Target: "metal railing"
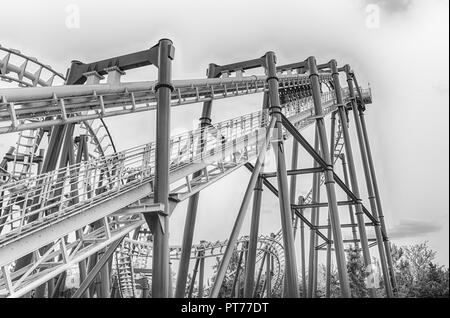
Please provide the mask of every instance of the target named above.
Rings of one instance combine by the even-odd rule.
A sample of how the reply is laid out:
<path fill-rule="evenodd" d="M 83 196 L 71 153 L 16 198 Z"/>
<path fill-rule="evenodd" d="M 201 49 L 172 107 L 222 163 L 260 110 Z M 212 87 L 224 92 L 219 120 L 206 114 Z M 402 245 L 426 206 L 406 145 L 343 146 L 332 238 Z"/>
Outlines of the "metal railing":
<path fill-rule="evenodd" d="M 98 159 L 80 163 L 39 175 L 2 185 L 0 189 L 2 196 L 0 203 L 1 212 L 0 221 L 0 241 L 1 245 L 79 211 L 86 207 L 104 201 L 117 194 L 148 182 L 153 182 L 155 162 L 155 143 L 148 143 Z M 196 162 L 237 162 L 244 153 L 246 161 L 258 152 L 258 148 L 265 136 L 258 131 L 267 124 L 268 115 L 266 111 L 260 111 L 171 137 L 170 173 Z M 312 101 L 308 98 L 303 102 L 294 102 L 283 108 L 283 112 L 289 117 L 312 108 Z M 331 91 L 322 96 L 323 102 L 333 99 L 334 95 Z"/>
<path fill-rule="evenodd" d="M 27 129 L 45 127 L 93 119 L 151 110 L 156 108 L 156 96 L 155 89 L 156 81 L 140 82 L 121 83 L 117 85 L 100 84 L 86 85 L 69 85 L 49 87 L 14 89 L 0 89 L 0 121 L 7 124 L 0 126 L 0 134 Z M 173 80 L 174 90 L 171 94 L 171 107 L 176 106 L 258 93 L 268 90 L 266 76 L 247 76 L 212 79 L 190 80 Z M 294 87 L 309 84 L 309 78 L 305 75 L 279 75 L 279 89 Z M 325 73 L 320 75 L 320 82 L 326 82 L 331 80 L 331 75 Z M 20 119 L 36 119 L 37 121 L 31 123 L 21 124 Z"/>
<path fill-rule="evenodd" d="M 146 189 L 141 193 L 150 193 L 153 176 L 150 172 L 154 165 L 151 153 L 155 149 L 151 143 L 108 156 L 100 160 L 93 160 L 35 177 L 4 185 L 0 189 L 1 194 L 0 201 L 1 212 L 0 223 L 0 249 L 4 249 L 0 262 L 3 273 L 0 279 L 0 288 L 12 297 L 18 297 L 61 272 L 70 266 L 143 224 L 141 214 L 111 214 L 107 217 L 100 213 L 95 212 L 95 208 L 129 190 Z M 200 156 L 202 164 L 193 166 L 199 170 L 208 165 L 217 165 L 220 160 L 225 163 L 240 162 L 232 165 L 237 166 L 254 158 L 258 150 L 258 145 L 263 143 L 265 127 L 256 128 L 255 118 L 261 118 L 261 123 L 266 123 L 267 113 L 261 116 L 249 115 L 243 117 L 254 124 L 244 124 L 243 127 L 251 127 L 255 130 L 247 134 L 248 128 L 237 132 L 236 124 L 232 125 L 233 120 L 221 122 L 221 132 L 227 127 L 224 123 L 229 122 L 232 139 L 228 141 L 231 145 L 225 153 L 225 160 L 219 150 L 223 147 L 222 143 L 216 147 L 205 147 Z M 29 250 L 21 248 L 21 238 L 26 245 L 28 233 L 37 233 L 34 238 L 40 241 L 32 244 L 36 248 L 52 242 L 52 252 L 42 255 L 38 262 L 21 270 L 10 273 L 9 264 Z M 89 223 L 103 218 L 106 224 L 101 233 L 95 234 L 91 239 L 84 236 L 61 249 L 64 233 L 82 230 L 87 223 L 74 223 L 70 221 L 77 219 L 84 212 L 95 213 L 90 218 Z M 315 122 L 311 100 L 300 101 L 295 99 L 283 106 L 283 111 L 289 113 L 290 119 L 300 128 Z M 193 173 L 192 165 L 176 158 L 181 155 L 189 159 L 195 157 L 185 154 L 198 149 L 198 141 L 179 153 L 182 148 L 176 141 L 172 143 L 172 156 L 171 174 L 177 174 L 183 178 Z M 210 135 L 209 139 L 204 136 L 203 142 L 218 142 L 218 124 L 181 135 L 193 134 L 196 138 L 188 140 L 201 140 L 201 134 Z M 53 235 L 51 239 L 39 236 L 40 230 L 45 230 L 53 224 L 57 224 L 62 237 Z M 322 102 L 329 101 L 324 106 L 324 113 L 328 113 L 334 109 L 333 103 L 334 95 L 328 92 L 322 96 Z M 40 206 L 35 204 L 40 210 L 39 214 L 34 214 L 34 209 L 24 208 L 38 199 L 37 193 L 48 193 L 42 199 Z M 59 255 L 63 255 L 61 264 L 57 263 L 53 269 L 46 269 L 45 264 Z M 9 252 L 8 243 L 14 242 L 14 253 Z M 131 223 L 126 220 L 139 216 L 137 222 Z M 75 251 L 68 256 L 66 250 L 71 248 Z M 40 268 L 42 262 L 42 271 L 35 272 L 32 268 Z M 26 231 L 22 230 L 29 222 L 31 226 Z M 145 159 L 150 164 L 142 164 Z M 91 179 L 98 180 L 96 185 Z M 101 173 L 92 173 L 98 169 Z M 364 91 L 365 99 L 368 92 Z M 182 135 L 171 138 L 174 140 Z M 64 227 L 59 226 L 60 220 Z M 226 169 L 222 174 L 227 175 Z"/>

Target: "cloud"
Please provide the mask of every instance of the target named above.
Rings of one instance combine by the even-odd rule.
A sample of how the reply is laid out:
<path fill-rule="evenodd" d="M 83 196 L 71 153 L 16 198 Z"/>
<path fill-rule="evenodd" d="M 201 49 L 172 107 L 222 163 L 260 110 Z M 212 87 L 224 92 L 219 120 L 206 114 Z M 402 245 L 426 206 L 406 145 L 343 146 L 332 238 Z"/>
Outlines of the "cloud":
<path fill-rule="evenodd" d="M 438 232 L 444 227 L 440 224 L 433 222 L 421 220 L 413 219 L 401 219 L 398 225 L 392 228 L 388 232 L 389 236 L 396 239 L 414 237 L 422 236 L 426 234 Z"/>
<path fill-rule="evenodd" d="M 390 13 L 399 13 L 407 11 L 411 6 L 413 2 L 413 0 L 366 0 L 367 5 L 368 4 L 377 4 L 383 10 Z"/>

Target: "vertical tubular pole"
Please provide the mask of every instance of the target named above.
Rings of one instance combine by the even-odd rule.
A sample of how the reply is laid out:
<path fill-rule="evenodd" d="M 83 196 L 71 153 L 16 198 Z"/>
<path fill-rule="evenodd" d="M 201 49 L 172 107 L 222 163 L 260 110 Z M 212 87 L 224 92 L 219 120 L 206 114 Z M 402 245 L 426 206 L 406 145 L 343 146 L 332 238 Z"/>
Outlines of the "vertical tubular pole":
<path fill-rule="evenodd" d="M 327 244 L 326 265 L 326 298 L 330 298 L 331 296 L 331 267 L 332 247 L 331 241 L 332 239 L 332 235 L 329 216 L 328 218 L 328 222 L 327 237 L 329 242 Z"/>
<path fill-rule="evenodd" d="M 277 161 L 277 178 L 281 219 L 283 239 L 283 243 L 285 250 L 285 279 L 287 282 L 287 289 L 286 297 L 291 298 L 298 298 L 297 272 L 293 231 L 291 206 L 289 198 L 289 193 L 285 160 L 281 116 L 281 110 L 279 96 L 278 80 L 276 72 L 276 58 L 274 52 L 267 52 L 265 56 L 267 76 L 267 81 L 269 86 L 270 112 L 277 120 L 275 131 L 278 142 L 273 144 Z"/>
<path fill-rule="evenodd" d="M 397 287 L 394 268 L 393 265 L 391 249 L 384 217 L 378 185 L 370 144 L 364 116 L 364 102 L 362 94 L 355 75 L 352 72 L 352 78 L 354 82 L 361 103 L 363 107 L 358 109 L 364 139 L 364 143 L 369 165 L 370 173 L 373 185 L 374 192 L 380 223 L 383 236 L 384 243 L 386 256 L 389 269 L 393 289 L 396 294 L 397 292 Z"/>
<path fill-rule="evenodd" d="M 298 142 L 297 142 L 294 137 L 292 141 L 293 143 L 292 148 L 291 165 L 291 169 L 293 170 L 297 169 L 298 163 Z M 290 179 L 290 193 L 289 197 L 290 203 L 294 203 L 296 199 L 296 195 L 297 175 L 293 174 Z M 291 216 L 293 224 L 293 233 L 294 245 L 295 247 L 295 242 L 296 230 L 298 222 L 298 217 L 293 213 L 292 209 L 290 209 L 291 213 Z M 285 280 L 284 284 L 285 286 L 285 291 L 287 286 L 286 281 Z"/>
<path fill-rule="evenodd" d="M 339 278 L 342 296 L 345 298 L 351 297 L 348 275 L 346 265 L 345 254 L 340 221 L 335 188 L 335 182 L 333 176 L 333 167 L 326 137 L 326 133 L 321 102 L 319 76 L 316 61 L 314 57 L 311 57 L 307 60 L 310 73 L 309 77 L 311 83 L 317 124 L 319 133 L 321 147 L 323 154 L 323 158 L 327 164 L 324 174 L 325 178 L 325 182 L 330 212 L 329 210 L 331 224 L 333 231 L 333 236 L 335 244 L 336 261 L 339 274 Z"/>
<path fill-rule="evenodd" d="M 243 242 L 242 247 L 242 249 L 239 255 L 239 257 L 236 270 L 235 277 L 234 276 L 231 292 L 231 298 L 239 297 L 239 294 L 236 290 L 237 287 L 239 290 L 239 286 L 238 279 L 239 281 L 240 270 L 244 254 L 245 245 Z"/>
<path fill-rule="evenodd" d="M 171 274 L 173 274 L 172 269 L 172 264 L 173 263 L 169 262 L 169 298 L 173 298 L 173 278 L 172 280 L 173 275 Z"/>
<path fill-rule="evenodd" d="M 349 186 L 350 188 L 350 183 L 348 175 L 347 162 L 346 164 L 345 154 L 341 153 L 339 157 L 340 157 L 342 163 L 342 167 L 344 176 L 344 181 L 348 188 Z M 348 206 L 350 219 L 351 225 L 356 224 L 354 216 L 353 207 L 350 203 Z M 356 228 L 352 225 L 352 235 L 353 239 L 355 242 L 355 248 L 359 249 L 359 244 L 357 240 L 358 239 L 357 234 Z M 351 199 L 348 195 L 347 198 L 350 202 Z"/>
<path fill-rule="evenodd" d="M 109 298 L 110 294 L 110 276 L 109 271 L 108 264 L 105 264 L 101 270 L 101 297 L 104 298 Z M 105 252 L 103 251 L 102 251 L 103 253 Z"/>
<path fill-rule="evenodd" d="M 258 271 L 257 280 L 256 278 L 256 283 L 253 294 L 253 298 L 256 298 L 260 282 L 262 271 L 265 261 L 266 256 L 267 258 L 267 253 L 265 252 L 263 253 L 263 257 L 261 260 L 260 266 Z M 263 292 L 262 290 L 261 295 L 262 297 Z"/>
<path fill-rule="evenodd" d="M 268 250 L 267 254 L 266 263 L 266 298 L 270 298 L 272 297 L 271 286 L 272 273 L 271 264 L 271 256 Z"/>
<path fill-rule="evenodd" d="M 293 215 L 294 220 L 292 221 L 294 222 L 293 225 L 293 232 L 294 240 L 295 242 L 297 231 L 298 225 L 300 221 L 299 219 L 300 218 L 295 215 L 294 217 Z M 295 198 L 294 201 L 290 201 L 293 202 L 295 202 Z"/>
<path fill-rule="evenodd" d="M 176 284 L 175 295 L 176 298 L 183 298 L 185 294 L 186 284 L 189 267 L 190 256 L 195 228 L 196 217 L 200 192 L 197 192 L 189 198 L 184 230 L 183 235 L 183 240 Z M 212 100 L 203 103 L 202 115 L 200 119 L 200 127 L 203 128 L 211 124 L 211 116 Z M 205 146 L 204 143 L 205 141 L 203 131 L 200 135 L 198 150 L 200 153 L 203 152 Z M 215 64 L 210 64 L 208 71 L 208 78 L 211 78 L 214 74 L 213 69 Z M 199 171 L 193 174 L 193 178 L 197 178 L 203 172 Z"/>
<path fill-rule="evenodd" d="M 244 292 L 244 298 L 252 298 L 255 282 L 256 253 L 258 245 L 258 241 L 259 223 L 261 212 L 261 205 L 263 186 L 263 179 L 259 176 L 253 193 L 253 204 L 252 219 L 250 225 L 250 235 L 248 245 L 247 255 L 245 269 Z M 265 91 L 263 95 L 263 100 L 262 107 L 263 111 L 269 107 L 269 94 Z M 261 167 L 261 172 L 265 171 L 264 170 L 264 163 Z"/>
<path fill-rule="evenodd" d="M 261 206 L 263 186 L 263 180 L 260 176 L 257 181 L 256 185 L 254 189 L 253 200 L 253 207 L 249 240 L 246 262 L 245 270 L 244 291 L 244 298 L 251 298 L 254 290 L 256 261 L 258 238 Z M 263 94 L 263 100 L 262 107 L 263 111 L 269 107 L 269 101 L 268 92 L 265 91 Z M 261 171 L 262 173 L 264 169 L 264 164 L 262 164 Z"/>
<path fill-rule="evenodd" d="M 297 169 L 298 165 L 298 143 L 293 137 L 292 155 L 291 166 L 291 170 L 293 170 Z M 290 179 L 290 202 L 295 202 L 296 198 L 296 197 L 297 175 L 293 174 Z M 296 219 L 297 221 L 298 217 L 294 214 L 296 213 L 292 213 L 292 217 Z M 295 236 L 294 234 L 294 238 L 295 240 Z"/>
<path fill-rule="evenodd" d="M 316 250 L 317 236 L 315 229 L 311 227 L 310 232 L 310 247 L 309 251 L 308 284 L 308 291 L 307 298 L 314 298 L 316 294 L 315 283 L 317 279 L 316 275 L 317 271 L 316 272 L 317 265 L 316 261 L 317 259 L 316 254 L 319 252 Z M 312 198 L 311 203 L 319 203 L 320 199 L 320 173 L 313 173 Z M 317 226 L 319 221 L 319 208 L 316 207 L 311 209 L 311 221 L 312 225 Z M 318 130 L 316 128 L 314 146 L 316 152 L 320 153 L 320 147 Z M 314 167 L 319 167 L 317 161 L 314 161 Z"/>
<path fill-rule="evenodd" d="M 175 297 L 178 298 L 184 298 L 188 271 L 189 267 L 190 255 L 192 246 L 195 224 L 199 197 L 198 192 L 189 198 L 184 230 L 183 237 L 181 253 L 176 284 Z"/>
<path fill-rule="evenodd" d="M 349 73 L 349 67 L 346 65 L 347 80 L 351 99 L 352 97 L 352 105 L 357 135 L 366 182 L 370 205 L 373 216 L 378 221 L 379 218 L 372 181 L 371 178 L 367 155 L 365 148 L 360 118 L 357 113 L 357 106 L 355 98 L 353 83 Z M 382 270 L 385 283 L 386 295 L 390 298 L 394 296 L 392 290 L 391 281 L 388 268 L 385 249 L 383 245 L 383 238 L 380 223 L 378 222 L 375 225 L 375 231 Z"/>
<path fill-rule="evenodd" d="M 263 187 L 263 178 L 259 176 L 256 185 L 254 189 L 253 200 L 253 207 L 251 223 L 250 232 L 248 252 L 247 263 L 246 261 L 245 272 L 244 298 L 251 298 L 253 293 L 255 278 L 255 271 L 257 250 L 259 225 L 260 219 L 261 202 Z"/>
<path fill-rule="evenodd" d="M 329 214 L 327 220 L 328 227 L 327 230 L 327 236 L 328 240 L 326 254 L 326 284 L 325 297 L 330 299 L 331 295 L 331 262 L 332 246 L 331 242 L 332 238 L 332 234 L 330 221 Z M 335 146 L 336 124 L 336 115 L 337 111 L 333 111 L 331 115 L 330 143 L 330 152 L 332 163 L 336 159 L 334 158 L 335 154 Z M 330 212 L 328 210 L 328 215 Z"/>
<path fill-rule="evenodd" d="M 331 159 L 333 163 L 334 162 L 335 140 L 335 133 L 336 119 L 336 115 L 337 111 L 333 111 L 331 115 L 331 121 L 330 140 L 330 154 L 332 157 Z"/>
<path fill-rule="evenodd" d="M 192 298 L 193 291 L 197 274 L 200 261 L 199 254 L 197 254 L 196 261 L 194 266 L 193 273 L 190 284 L 188 294 L 188 298 Z"/>
<path fill-rule="evenodd" d="M 201 252 L 200 257 L 199 273 L 198 292 L 198 298 L 203 298 L 204 282 L 204 267 L 205 263 L 204 252 Z"/>
<path fill-rule="evenodd" d="M 361 199 L 359 189 L 355 165 L 353 157 L 352 147 L 348 127 L 348 120 L 344 104 L 337 65 L 336 60 L 331 60 L 330 64 L 338 107 L 339 116 L 344 139 L 345 149 L 348 164 L 350 180 L 352 187 L 352 191 L 357 198 L 355 206 L 356 216 L 360 237 L 361 245 L 365 267 L 370 269 L 371 265 L 371 259 L 369 247 L 365 225 Z M 376 297 L 376 290 L 373 288 L 369 288 L 369 293 L 371 297 Z"/>
<path fill-rule="evenodd" d="M 233 251 L 241 229 L 250 200 L 252 192 L 258 178 L 266 152 L 276 120 L 276 118 L 272 116 L 270 124 L 267 130 L 264 142 L 260 151 L 253 171 L 237 216 L 225 250 L 224 255 L 217 271 L 217 274 L 209 298 L 215 298 L 218 296 L 228 266 L 232 256 Z"/>
<path fill-rule="evenodd" d="M 87 275 L 87 260 L 83 259 L 78 263 L 79 271 L 79 277 L 81 283 L 86 279 Z M 83 147 L 86 146 L 84 142 L 85 140 L 84 135 L 82 135 L 79 142 L 77 153 L 75 161 L 75 164 L 79 164 L 83 159 L 82 155 L 84 150 Z M 76 204 L 79 202 L 78 193 L 78 187 L 76 182 L 77 174 L 74 170 L 74 181 L 72 184 L 71 189 L 74 193 L 74 200 L 72 204 Z M 76 239 L 80 239 L 83 233 L 82 229 L 76 231 Z M 90 298 L 90 292 L 87 288 L 85 293 L 80 296 L 86 298 Z"/>
<path fill-rule="evenodd" d="M 168 242 L 169 236 L 169 204 L 168 200 L 169 194 L 169 152 L 170 130 L 170 97 L 173 87 L 171 84 L 171 65 L 174 52 L 174 48 L 171 41 L 167 39 L 163 39 L 159 41 L 158 63 L 158 83 L 155 88 L 157 95 L 156 134 L 155 174 L 154 202 L 164 204 L 164 214 L 150 213 L 144 215 L 147 222 L 153 233 L 152 283 L 152 297 L 159 298 L 169 298 L 169 246 Z"/>
<path fill-rule="evenodd" d="M 306 253 L 304 224 L 303 220 L 300 220 L 300 244 L 301 260 L 301 264 L 302 286 L 302 297 L 306 299 L 307 293 L 306 270 Z M 305 200 L 303 196 L 300 196 L 298 200 L 298 205 L 303 205 Z M 300 213 L 303 217 L 304 210 L 300 208 Z"/>

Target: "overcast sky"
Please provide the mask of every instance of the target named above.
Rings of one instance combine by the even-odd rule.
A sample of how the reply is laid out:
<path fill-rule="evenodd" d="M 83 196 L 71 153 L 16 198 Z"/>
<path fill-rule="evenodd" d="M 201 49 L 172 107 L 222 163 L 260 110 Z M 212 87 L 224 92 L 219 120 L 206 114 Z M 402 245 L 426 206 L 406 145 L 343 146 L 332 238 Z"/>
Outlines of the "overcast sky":
<path fill-rule="evenodd" d="M 194 1 L 178 0 L 167 1 L 57 0 L 3 0 L 0 24 L 0 45 L 18 49 L 64 73 L 73 58 L 87 62 L 146 49 L 163 37 L 172 39 L 176 48 L 173 70 L 174 78 L 203 78 L 208 63 L 224 64 L 259 57 L 269 50 L 274 50 L 280 63 L 297 62 L 313 54 L 320 63 L 335 58 L 340 64 L 351 63 L 363 86 L 370 82 L 374 103 L 369 107 L 366 117 L 390 236 L 396 244 L 408 244 L 428 240 L 432 248 L 438 251 L 438 262 L 448 265 L 448 216 L 449 212 L 448 179 L 448 114 L 448 0 L 354 0 L 338 1 L 332 0 L 224 1 L 198 0 Z M 240 170 L 201 193 L 195 240 L 222 240 L 228 237 L 249 177 L 247 170 Z M 107 119 L 118 150 L 154 140 L 154 114 L 142 113 L 138 115 Z M 214 103 L 213 120 L 220 121 L 260 109 L 261 99 L 259 95 Z M 279 229 L 279 213 L 276 199 L 265 191 L 261 231 L 268 234 Z M 191 128 L 198 118 L 201 104 L 173 110 L 172 130 L 177 133 Z M 177 207 L 171 221 L 171 243 L 180 244 L 186 207 L 185 202 Z M 156 73 L 150 67 L 136 72 L 129 72 L 124 80 L 153 80 Z M 311 180 L 306 177 L 299 181 L 299 195 L 309 191 Z M 378 23 L 366 9 L 368 4 L 376 4 L 380 10 Z M 79 29 L 68 16 L 74 12 L 70 4 L 75 4 L 79 10 Z M 15 137 L 0 136 L 0 149 L 6 148 Z M 362 170 L 357 169 L 363 196 L 367 203 Z M 302 153 L 301 160 L 303 167 L 311 166 L 311 160 Z M 250 212 L 242 232 L 248 231 Z M 355 158 L 359 159 L 358 148 L 354 145 Z M 286 144 L 290 158 L 291 141 Z M 304 135 L 312 136 L 310 129 Z"/>

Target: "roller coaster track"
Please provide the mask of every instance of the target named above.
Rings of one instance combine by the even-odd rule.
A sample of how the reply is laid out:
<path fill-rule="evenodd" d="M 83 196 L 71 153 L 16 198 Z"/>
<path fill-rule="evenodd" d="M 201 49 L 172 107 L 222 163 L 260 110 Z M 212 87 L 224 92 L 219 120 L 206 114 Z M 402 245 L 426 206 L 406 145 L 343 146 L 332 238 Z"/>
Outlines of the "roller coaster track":
<path fill-rule="evenodd" d="M 40 87 L 52 86 L 56 80 L 59 82 L 64 82 L 65 78 L 62 74 L 55 71 L 51 67 L 40 62 L 36 58 L 27 56 L 22 53 L 18 50 L 5 48 L 0 45 L 0 53 L 4 55 L 2 58 L 0 54 L 0 79 L 4 81 L 16 83 L 20 86 L 25 87 Z M 47 119 L 45 118 L 24 118 L 19 120 L 20 127 L 29 127 L 30 129 L 19 130 L 19 136 L 14 149 L 11 148 L 4 158 L 12 162 L 12 167 L 9 172 L 5 167 L 0 167 L 0 175 L 2 183 L 24 178 L 38 173 L 38 169 L 35 163 L 43 160 L 42 155 L 38 154 L 38 149 L 44 136 L 44 129 L 31 127 L 36 123 Z M 95 146 L 93 151 L 88 154 L 93 157 L 103 156 L 116 150 L 108 129 L 102 119 L 98 120 L 88 120 L 79 123 L 80 131 L 91 138 L 91 143 Z M 42 79 L 46 74 L 49 79 Z M 16 66 L 18 61 L 21 66 Z"/>
<path fill-rule="evenodd" d="M 151 242 L 146 242 L 125 238 L 122 242 L 116 253 L 116 271 L 118 278 L 121 294 L 123 298 L 135 298 L 136 294 L 135 285 L 136 285 L 135 272 L 135 268 L 142 269 L 148 268 L 148 259 L 152 257 L 152 246 Z M 258 239 L 258 244 L 257 249 L 258 253 L 257 262 L 261 262 L 263 258 L 263 253 L 269 252 L 274 261 L 273 272 L 271 280 L 274 291 L 280 290 L 282 285 L 284 262 L 284 248 L 280 242 L 269 236 L 260 235 Z M 192 247 L 191 254 L 191 259 L 196 259 L 201 252 L 203 258 L 215 257 L 222 256 L 228 243 L 228 239 L 223 241 L 209 242 L 203 242 Z M 181 255 L 181 246 L 170 246 L 170 260 L 179 260 Z M 248 241 L 248 236 L 243 236 L 238 241 L 236 245 L 236 252 L 247 251 L 246 244 Z M 228 277 L 233 277 L 235 271 L 228 272 Z M 207 287 L 203 292 L 207 295 L 209 290 Z"/>
<path fill-rule="evenodd" d="M 27 56 L 23 54 L 18 50 L 6 48 L 0 45 L 0 52 L 3 56 L 0 62 L 0 76 L 1 80 L 9 82 L 14 82 L 24 87 L 47 86 L 52 86 L 55 78 L 64 79 L 64 75 L 55 71 L 48 65 L 39 62 L 36 58 Z M 13 63 L 12 59 L 18 60 L 21 66 L 17 66 L 17 63 Z M 44 79 L 43 76 L 47 73 L 48 78 Z"/>
<path fill-rule="evenodd" d="M 119 287 L 123 298 L 136 298 L 135 284 L 136 286 L 134 270 L 135 267 L 148 268 L 148 260 L 151 256 L 152 246 L 149 242 L 145 243 L 127 238 L 125 238 L 115 253 L 116 261 L 116 271 L 119 283 Z M 261 261 L 263 253 L 267 250 L 267 244 L 263 247 L 261 247 L 263 241 L 269 239 L 273 241 L 272 245 L 276 245 L 279 249 L 269 249 L 272 255 L 277 262 L 277 266 L 273 269 L 272 287 L 276 294 L 282 287 L 281 283 L 283 275 L 283 267 L 281 263 L 284 259 L 283 254 L 284 250 L 281 242 L 282 238 L 281 228 L 273 237 L 260 236 L 258 240 L 257 260 Z M 218 256 L 223 255 L 223 251 L 229 241 L 225 241 L 207 242 L 192 246 L 191 259 L 195 259 L 199 256 L 198 252 L 208 250 L 210 253 L 202 257 Z M 333 158 L 335 164 L 343 150 L 343 139 L 340 121 L 335 134 Z M 170 250 L 172 260 L 178 260 L 181 255 L 181 247 L 174 247 L 172 246 Z M 236 250 L 239 251 L 245 248 L 243 243 L 248 241 L 248 237 L 241 237 L 237 243 Z M 307 194 L 304 200 L 304 204 L 309 204 L 312 200 L 312 189 L 310 189 Z M 324 177 L 322 173 L 320 180 L 320 186 L 325 182 Z M 208 295 L 208 288 L 204 292 Z M 235 273 L 227 273 L 230 276 Z M 214 253 L 217 248 L 218 252 Z"/>
<path fill-rule="evenodd" d="M 144 223 L 143 219 L 133 220 L 130 215 L 143 212 L 160 211 L 162 207 L 152 204 L 132 204 L 140 199 L 149 198 L 148 194 L 152 192 L 154 156 L 154 144 L 150 143 L 95 160 L 85 162 L 31 178 L 21 180 L 4 185 L 3 209 L 11 212 L 1 222 L 5 228 L 10 227 L 1 234 L 0 239 L 4 294 L 11 296 L 19 296 L 52 277 L 62 272 L 82 257 L 90 255 Z M 178 181 L 186 180 L 172 190 L 172 198 L 175 203 L 187 198 L 194 193 L 245 164 L 258 153 L 258 147 L 263 143 L 267 114 L 261 111 L 217 124 L 212 128 L 200 129 L 172 138 L 172 166 L 170 175 L 173 184 Z M 292 122 L 304 127 L 314 122 L 311 98 L 306 98 L 302 104 L 299 100 L 290 103 L 283 108 L 285 114 Z M 43 255 L 37 255 L 38 260 L 33 265 L 11 275 L 9 265 L 19 257 L 50 243 L 54 246 Z M 97 220 L 103 220 L 104 226 L 88 233 L 86 237 L 66 245 L 65 236 Z M 327 93 L 322 97 L 325 113 L 333 110 L 333 93 Z M 201 134 L 206 134 L 206 147 L 202 153 L 196 153 L 196 141 Z M 207 167 L 211 169 L 196 180 L 189 180 L 188 175 Z M 49 265 L 47 261 L 58 255 L 62 255 L 63 263 Z M 27 219 L 34 214 L 40 215 L 37 221 L 26 223 Z M 53 197 L 56 189 L 64 189 L 58 197 Z M 222 142 L 219 137 L 224 136 L 226 143 Z M 117 212 L 117 205 L 124 207 Z M 79 203 L 71 204 L 75 199 Z M 49 213 L 52 209 L 57 211 Z"/>
<path fill-rule="evenodd" d="M 164 213 L 168 207 L 153 201 L 156 143 L 149 143 L 117 153 L 102 118 L 156 109 L 158 83 L 154 81 L 93 83 L 89 79 L 86 85 L 51 86 L 55 77 L 64 80 L 63 76 L 35 59 L 26 56 L 16 50 L 0 48 L 0 53 L 6 54 L 0 61 L 0 76 L 2 80 L 17 83 L 24 88 L 0 88 L 0 134 L 19 132 L 19 141 L 9 155 L 13 162 L 12 172 L 2 173 L 0 188 L 0 297 L 20 297 L 94 254 L 120 244 L 115 255 L 117 276 L 122 297 L 134 297 L 136 259 L 151 257 L 152 245 L 148 242 L 128 238 L 129 233 L 145 224 L 142 213 Z M 265 110 L 206 126 L 170 138 L 170 189 L 169 216 L 177 204 L 240 168 L 249 165 L 258 155 L 266 141 L 266 132 L 269 121 L 269 111 Z M 77 123 L 90 137 L 97 155 L 89 154 L 89 160 L 44 173 L 31 169 L 44 131 L 50 127 Z M 171 81 L 173 88 L 169 103 L 172 107 L 270 91 L 267 76 L 243 76 L 240 72 L 234 77 Z M 300 92 L 304 87 L 309 92 L 311 83 L 308 75 L 277 73 L 283 114 L 298 131 L 316 122 L 312 96 Z M 281 289 L 284 275 L 284 253 L 281 229 L 274 237 L 259 236 L 257 263 L 268 248 L 275 261 L 271 286 L 276 290 Z M 204 257 L 221 256 L 229 241 L 193 245 L 190 256 L 192 260 L 202 252 Z M 324 116 L 337 109 L 335 91 L 324 92 L 320 97 Z M 343 148 L 340 122 L 335 135 L 333 158 L 335 162 Z M 30 253 L 34 260 L 20 269 L 15 268 L 16 260 Z M 333 80 L 330 73 L 318 73 L 319 82 L 328 86 Z M 240 237 L 235 247 L 235 251 L 244 251 L 248 237 Z M 170 247 L 170 259 L 179 259 L 182 247 Z M 349 89 L 343 89 L 344 105 L 350 101 Z M 312 202 L 312 190 L 305 196 L 305 205 Z M 23 60 L 20 67 L 10 60 L 14 58 Z M 364 90 L 363 95 L 370 100 L 370 91 Z M 283 127 L 284 137 L 288 138 L 291 134 Z M 51 72 L 47 81 L 42 74 Z M 325 181 L 322 173 L 320 184 Z M 108 149 L 114 153 L 107 154 Z"/>
<path fill-rule="evenodd" d="M 148 260 L 151 256 L 152 246 L 150 242 L 146 243 L 125 238 L 116 252 L 116 271 L 118 278 L 120 291 L 123 298 L 136 298 L 134 270 L 136 266 L 148 268 Z M 280 292 L 282 285 L 283 272 L 284 252 L 282 244 L 282 233 L 281 228 L 273 237 L 259 236 L 257 252 L 257 261 L 261 261 L 263 253 L 267 250 L 267 243 L 261 247 L 262 243 L 269 239 L 274 243 L 270 245 L 279 247 L 276 249 L 268 249 L 276 261 L 276 265 L 273 269 L 272 287 L 275 293 Z M 223 254 L 223 250 L 229 241 L 225 240 L 226 241 L 206 242 L 192 246 L 191 259 L 197 259 L 199 251 L 209 250 L 211 252 L 203 257 L 219 256 Z M 338 126 L 335 135 L 333 158 L 334 163 L 336 163 L 344 147 L 341 124 L 338 120 Z M 178 260 L 181 252 L 181 247 L 175 247 L 171 246 L 171 260 Z M 248 237 L 241 237 L 237 243 L 236 250 L 239 251 L 245 248 L 243 243 L 248 242 Z M 312 200 L 312 189 L 310 189 L 304 199 L 304 204 L 309 204 Z M 320 186 L 325 182 L 324 177 L 321 173 L 320 182 Z M 208 294 L 208 289 L 205 289 L 204 293 Z M 138 262 L 144 258 L 145 262 Z M 228 273 L 229 277 L 235 273 Z M 218 251 L 213 253 L 216 248 Z"/>
<path fill-rule="evenodd" d="M 94 119 L 152 110 L 156 109 L 156 96 L 155 91 L 156 81 L 121 83 L 117 85 L 104 84 L 78 85 L 68 85 L 43 88 L 31 88 L 21 89 L 15 88 L 0 90 L 0 124 L 0 134 L 32 128 L 45 127 Z M 268 89 L 265 76 L 249 76 L 245 77 L 238 77 L 198 80 L 173 80 L 174 91 L 171 95 L 171 107 L 264 92 Z M 304 75 L 280 75 L 280 89 L 288 89 L 308 84 L 308 77 Z M 326 82 L 330 80 L 330 75 L 321 75 L 321 81 Z M 35 120 L 29 123 L 20 123 L 20 119 Z"/>

